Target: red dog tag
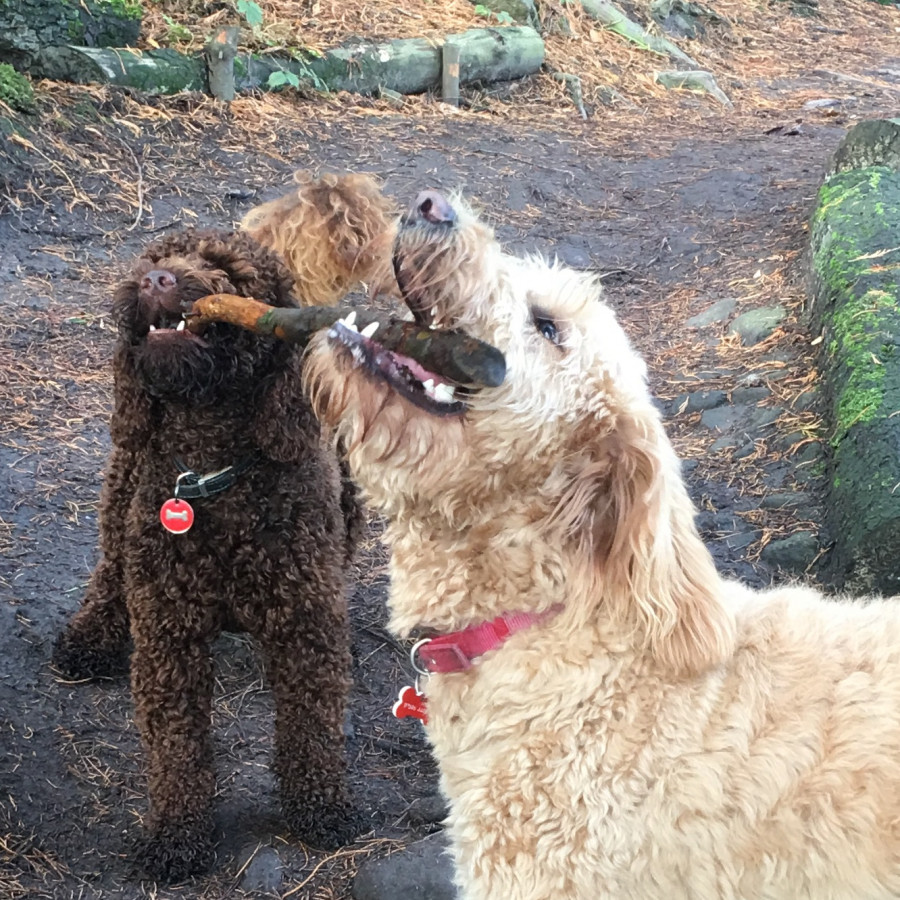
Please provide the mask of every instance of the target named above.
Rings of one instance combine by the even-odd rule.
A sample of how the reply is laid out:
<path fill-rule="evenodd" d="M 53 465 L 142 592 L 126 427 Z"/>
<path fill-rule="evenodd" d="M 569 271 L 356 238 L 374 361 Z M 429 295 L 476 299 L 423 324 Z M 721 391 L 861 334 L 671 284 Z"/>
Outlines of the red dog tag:
<path fill-rule="evenodd" d="M 427 725 L 428 720 L 425 695 L 419 693 L 411 686 L 407 686 L 401 689 L 398 699 L 392 707 L 392 714 L 399 719 L 410 717 L 419 719 Z"/>
<path fill-rule="evenodd" d="M 175 498 L 171 498 L 164 503 L 160 510 L 160 520 L 164 528 L 173 534 L 183 534 L 191 528 L 194 520 L 194 512 L 190 504 L 186 501 Z"/>

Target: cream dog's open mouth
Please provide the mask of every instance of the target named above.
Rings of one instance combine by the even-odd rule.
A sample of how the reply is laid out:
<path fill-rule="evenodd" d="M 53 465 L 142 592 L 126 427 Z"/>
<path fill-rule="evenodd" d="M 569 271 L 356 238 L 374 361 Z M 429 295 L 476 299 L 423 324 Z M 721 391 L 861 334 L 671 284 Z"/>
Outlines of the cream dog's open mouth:
<path fill-rule="evenodd" d="M 466 403 L 459 397 L 465 397 L 470 391 L 428 370 L 411 358 L 385 348 L 374 339 L 379 324 L 374 322 L 359 331 L 355 324 L 355 314 L 351 313 L 344 319 L 338 321 L 328 331 L 328 339 L 344 348 L 356 367 L 387 382 L 391 388 L 415 406 L 433 415 L 440 416 L 461 415 L 466 409 Z"/>

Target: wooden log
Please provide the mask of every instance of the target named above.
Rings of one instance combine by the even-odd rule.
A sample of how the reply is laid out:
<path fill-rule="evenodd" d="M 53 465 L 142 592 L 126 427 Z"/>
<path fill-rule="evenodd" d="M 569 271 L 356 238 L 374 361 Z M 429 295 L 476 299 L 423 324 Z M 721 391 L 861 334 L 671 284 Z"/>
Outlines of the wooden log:
<path fill-rule="evenodd" d="M 0 60 L 40 77 L 46 77 L 42 56 L 43 48 L 73 44 L 95 47 L 126 46 L 136 43 L 140 32 L 142 9 L 137 2 L 111 2 L 107 0 L 82 0 L 78 3 L 61 0 L 0 0 Z"/>
<path fill-rule="evenodd" d="M 208 74 L 209 89 L 214 97 L 225 102 L 231 102 L 235 95 L 234 68 L 234 61 L 240 36 L 240 28 L 233 26 L 225 26 L 218 29 L 212 36 L 205 49 Z"/>
<path fill-rule="evenodd" d="M 294 73 L 305 87 L 331 91 L 350 91 L 374 96 L 385 90 L 410 95 L 440 89 L 442 48 L 422 39 L 407 39 L 381 44 L 359 43 L 329 51 L 320 58 L 300 59 L 270 55 L 237 54 L 234 61 L 235 90 L 268 89 L 270 75 L 277 72 Z M 44 57 L 50 70 L 46 77 L 83 83 L 98 82 L 138 88 L 152 93 L 171 93 L 183 90 L 208 90 L 208 81 L 204 56 L 182 54 L 170 49 L 145 51 L 71 47 L 45 49 Z M 475 29 L 446 38 L 460 47 L 460 83 L 506 81 L 537 73 L 544 61 L 544 44 L 538 33 L 530 27 Z"/>
<path fill-rule="evenodd" d="M 45 49 L 42 58 L 47 77 L 79 83 L 103 83 L 136 88 L 149 93 L 169 94 L 187 90 L 208 90 L 208 81 L 204 56 L 183 54 L 171 49 L 143 51 L 68 46 Z"/>
<path fill-rule="evenodd" d="M 366 95 L 377 95 L 382 88 L 404 94 L 417 94 L 441 89 L 442 47 L 424 39 L 402 39 L 379 44 L 358 42 L 326 52 L 319 58 L 299 59 L 239 54 L 235 63 L 236 83 L 239 90 L 257 89 L 266 85 L 271 74 L 278 71 L 293 72 L 307 87 L 333 91 L 349 91 Z M 476 81 L 491 82 L 513 80 L 537 73 L 544 61 L 544 44 L 539 34 L 531 27 L 477 28 L 449 36 L 444 41 L 458 46 L 460 53 L 460 83 Z"/>
<path fill-rule="evenodd" d="M 505 379 L 505 358 L 499 350 L 460 331 L 445 329 L 428 329 L 414 322 L 375 315 L 367 311 L 344 307 L 275 308 L 254 299 L 228 294 L 213 294 L 195 301 L 187 318 L 187 327 L 193 331 L 202 331 L 204 326 L 213 322 L 225 322 L 259 334 L 270 335 L 291 343 L 305 345 L 316 332 L 329 327 L 352 312 L 356 312 L 357 326 L 360 330 L 374 321 L 380 325 L 374 339 L 384 348 L 412 358 L 430 372 L 460 384 L 487 387 L 498 387 Z"/>
<path fill-rule="evenodd" d="M 847 135 L 846 146 L 855 148 L 848 157 L 839 148 L 830 168 L 836 172 L 821 187 L 810 230 L 813 294 L 813 325 L 822 337 L 822 382 L 831 431 L 832 457 L 828 481 L 830 530 L 835 540 L 828 571 L 837 587 L 862 593 L 872 591 L 894 594 L 900 592 L 900 436 L 900 303 L 900 168 L 889 144 L 871 144 L 865 154 L 866 137 L 893 133 L 891 128 L 873 128 L 869 122 L 860 124 L 861 133 Z M 868 162 L 863 168 L 842 168 L 851 156 Z"/>

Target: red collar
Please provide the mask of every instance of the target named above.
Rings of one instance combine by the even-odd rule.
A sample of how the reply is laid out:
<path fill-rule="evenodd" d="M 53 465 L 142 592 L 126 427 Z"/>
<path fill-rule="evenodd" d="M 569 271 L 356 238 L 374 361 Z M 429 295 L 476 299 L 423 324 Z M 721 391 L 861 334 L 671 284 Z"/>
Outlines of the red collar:
<path fill-rule="evenodd" d="M 485 653 L 500 646 L 509 636 L 555 616 L 563 609 L 562 605 L 557 605 L 541 613 L 518 612 L 500 616 L 490 621 L 449 634 L 421 640 L 415 644 L 411 651 L 411 658 L 414 669 L 422 674 L 458 672 L 470 668 L 473 662 Z"/>

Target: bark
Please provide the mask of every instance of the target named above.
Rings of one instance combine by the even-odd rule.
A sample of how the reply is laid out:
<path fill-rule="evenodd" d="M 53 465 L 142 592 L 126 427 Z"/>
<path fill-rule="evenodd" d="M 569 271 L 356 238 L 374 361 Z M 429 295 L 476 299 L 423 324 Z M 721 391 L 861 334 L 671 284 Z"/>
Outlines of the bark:
<path fill-rule="evenodd" d="M 126 46 L 136 43 L 140 30 L 142 11 L 137 3 L 120 0 L 19 0 L 0 0 L 0 62 L 12 63 L 17 69 L 26 70 L 37 76 L 46 76 L 41 56 L 44 48 L 68 45 L 81 45 L 93 47 Z"/>
<path fill-rule="evenodd" d="M 188 56 L 169 49 L 143 51 L 68 46 L 44 50 L 42 62 L 46 77 L 79 83 L 105 83 L 136 88 L 146 92 L 168 94 L 186 90 L 205 90 L 209 87 L 204 56 Z"/>
<path fill-rule="evenodd" d="M 315 332 L 328 327 L 354 310 L 357 314 L 356 325 L 360 329 L 375 321 L 380 323 L 374 338 L 381 346 L 415 360 L 432 373 L 461 384 L 483 387 L 499 387 L 505 376 L 505 359 L 499 350 L 460 331 L 427 329 L 411 321 L 377 316 L 367 311 L 344 307 L 275 308 L 256 300 L 228 294 L 214 294 L 194 302 L 188 322 L 191 331 L 213 322 L 225 322 L 260 334 L 271 335 L 290 343 L 305 345 Z"/>
<path fill-rule="evenodd" d="M 811 225 L 811 247 L 814 327 L 823 335 L 821 369 L 831 429 L 832 460 L 829 475 L 829 523 L 835 542 L 830 564 L 831 576 L 837 586 L 857 592 L 900 593 L 900 418 L 896 414 L 900 407 L 900 176 L 888 142 L 880 150 L 865 137 L 892 132 L 864 122 L 849 134 L 831 167 L 838 170 L 822 186 Z M 841 156 L 848 147 L 855 148 L 852 157 L 871 163 L 862 168 L 842 168 Z"/>
<path fill-rule="evenodd" d="M 279 59 L 269 56 L 239 56 L 235 65 L 236 84 L 240 90 L 264 86 L 273 72 L 287 71 L 297 75 L 301 82 L 313 88 L 373 95 L 384 89 L 404 94 L 416 94 L 440 89 L 442 76 L 442 47 L 424 39 L 403 39 L 380 44 L 357 42 L 326 52 L 322 57 L 307 60 Z M 460 50 L 460 83 L 508 81 L 537 73 L 544 61 L 544 44 L 539 34 L 531 27 L 473 29 L 446 38 Z"/>
<path fill-rule="evenodd" d="M 233 26 L 228 26 L 218 29 L 213 35 L 206 48 L 206 56 L 209 86 L 210 91 L 214 97 L 225 102 L 233 101 L 235 95 L 234 72 L 234 60 L 237 53 L 237 47 L 240 35 L 240 29 Z"/>

